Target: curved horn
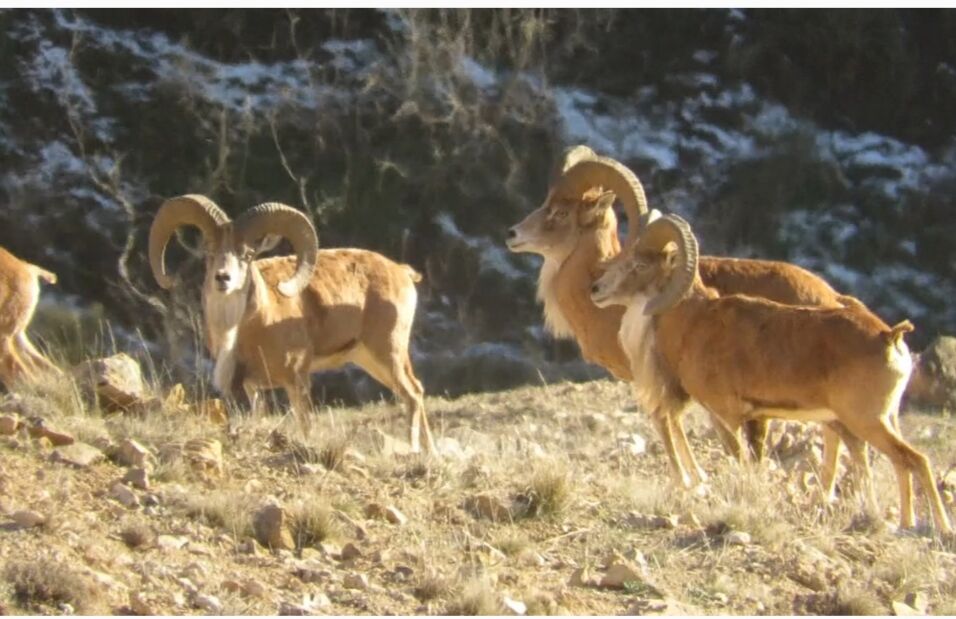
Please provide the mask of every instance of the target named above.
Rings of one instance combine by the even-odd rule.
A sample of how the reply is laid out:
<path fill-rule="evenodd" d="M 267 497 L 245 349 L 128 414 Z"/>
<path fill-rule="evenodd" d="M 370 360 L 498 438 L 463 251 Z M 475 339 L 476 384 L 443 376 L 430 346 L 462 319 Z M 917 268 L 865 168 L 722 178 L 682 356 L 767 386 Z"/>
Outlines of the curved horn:
<path fill-rule="evenodd" d="M 621 202 L 628 218 L 628 237 L 624 247 L 630 246 L 636 239 L 640 225 L 640 216 L 647 212 L 647 202 L 643 186 L 633 172 L 621 163 L 611 158 L 598 156 L 589 147 L 577 146 L 567 151 L 565 158 L 565 172 L 554 187 L 553 195 L 565 195 L 577 199 L 590 188 L 601 186 L 605 190 L 612 190 Z"/>
<path fill-rule="evenodd" d="M 236 220 L 235 227 L 238 238 L 244 242 L 252 244 L 268 234 L 275 234 L 287 239 L 291 242 L 297 257 L 297 265 L 295 273 L 287 280 L 279 283 L 278 288 L 283 295 L 291 297 L 300 293 L 310 281 L 316 265 L 318 249 L 318 237 L 312 222 L 301 212 L 289 206 L 279 203 L 263 203 L 249 210 Z"/>
<path fill-rule="evenodd" d="M 165 250 L 171 237 L 177 228 L 187 225 L 196 226 L 207 240 L 215 238 L 221 226 L 229 221 L 229 217 L 209 198 L 195 193 L 167 199 L 159 208 L 151 225 L 149 237 L 149 258 L 154 277 L 160 286 L 167 290 L 175 282 L 166 272 L 164 261 Z"/>
<path fill-rule="evenodd" d="M 656 250 L 663 249 L 668 242 L 675 242 L 678 248 L 678 261 L 663 290 L 655 297 L 649 300 L 644 309 L 646 315 L 656 314 L 670 308 L 683 298 L 693 284 L 697 273 L 698 253 L 697 241 L 686 221 L 675 215 L 668 215 L 656 220 L 645 229 L 638 241 L 637 249 Z"/>

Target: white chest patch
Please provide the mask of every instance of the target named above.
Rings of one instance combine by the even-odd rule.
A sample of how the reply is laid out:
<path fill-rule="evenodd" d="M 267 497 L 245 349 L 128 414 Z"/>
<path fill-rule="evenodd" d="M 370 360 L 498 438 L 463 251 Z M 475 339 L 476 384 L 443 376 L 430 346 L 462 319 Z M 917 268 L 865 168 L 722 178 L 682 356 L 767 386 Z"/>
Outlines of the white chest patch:
<path fill-rule="evenodd" d="M 643 410 L 649 413 L 659 408 L 667 394 L 666 389 L 668 382 L 661 369 L 655 349 L 655 337 L 653 325 L 653 317 L 644 314 L 647 297 L 636 296 L 628 307 L 623 317 L 619 334 L 619 341 L 629 359 L 632 373 L 632 384 L 635 397 Z"/>
<path fill-rule="evenodd" d="M 546 256 L 539 275 L 537 294 L 537 299 L 543 303 L 545 324 L 547 331 L 557 338 L 568 339 L 574 339 L 574 330 L 562 312 L 557 298 L 556 279 L 563 262 Z"/>
<path fill-rule="evenodd" d="M 211 344 L 216 363 L 213 375 L 213 384 L 224 396 L 230 392 L 236 365 L 236 346 L 239 324 L 245 312 L 249 291 L 239 291 L 227 295 L 212 293 L 204 295 L 204 311 Z"/>

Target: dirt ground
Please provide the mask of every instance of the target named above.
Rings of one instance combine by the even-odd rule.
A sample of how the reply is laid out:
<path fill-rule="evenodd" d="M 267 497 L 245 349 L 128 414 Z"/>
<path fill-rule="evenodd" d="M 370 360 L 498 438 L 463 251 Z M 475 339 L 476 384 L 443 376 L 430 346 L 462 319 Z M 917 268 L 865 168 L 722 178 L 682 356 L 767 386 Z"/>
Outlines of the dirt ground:
<path fill-rule="evenodd" d="M 698 492 L 684 492 L 671 484 L 666 459 L 647 417 L 636 409 L 625 384 L 609 380 L 581 384 L 558 384 L 450 399 L 430 396 L 426 403 L 441 459 L 406 453 L 407 426 L 397 404 L 387 401 L 359 408 L 318 407 L 313 434 L 302 438 L 289 415 L 239 416 L 227 428 L 189 411 L 161 408 L 145 415 L 104 415 L 82 403 L 71 390 L 56 386 L 0 404 L 0 416 L 16 408 L 25 427 L 31 415 L 41 415 L 48 427 L 95 447 L 107 456 L 88 464 L 70 464 L 63 449 L 22 429 L 0 439 L 0 608 L 4 613 L 267 614 L 857 614 L 956 614 L 956 544 L 928 528 L 897 532 L 898 493 L 891 466 L 881 454 L 873 457 L 881 513 L 868 513 L 847 478 L 834 505 L 823 505 L 816 480 L 820 442 L 813 426 L 775 424 L 769 462 L 742 466 L 727 459 L 702 412 L 689 413 L 690 440 L 711 480 Z M 930 456 L 952 513 L 956 426 L 949 417 L 909 411 L 901 419 L 905 436 Z M 129 438 L 143 447 L 140 479 L 118 447 Z M 214 443 L 190 439 L 215 439 L 222 446 L 221 473 Z M 919 517 L 927 523 L 930 515 L 921 499 Z M 270 523 L 275 542 L 266 548 Z"/>

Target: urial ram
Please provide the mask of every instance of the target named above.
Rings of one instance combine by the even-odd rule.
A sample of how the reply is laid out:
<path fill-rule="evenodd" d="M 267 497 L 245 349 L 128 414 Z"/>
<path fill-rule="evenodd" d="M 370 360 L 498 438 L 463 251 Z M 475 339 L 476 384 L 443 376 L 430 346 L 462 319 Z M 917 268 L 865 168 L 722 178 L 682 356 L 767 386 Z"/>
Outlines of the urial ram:
<path fill-rule="evenodd" d="M 194 226 L 202 232 L 207 259 L 202 298 L 208 347 L 215 360 L 213 383 L 220 392 L 230 394 L 234 381 L 240 381 L 254 407 L 258 402 L 258 390 L 283 387 L 304 433 L 310 431 L 310 373 L 355 363 L 392 391 L 405 403 L 410 426 L 410 441 L 413 451 L 420 451 L 423 429 L 426 449 L 434 450 L 423 400 L 424 391 L 413 370 L 408 349 L 417 301 L 416 283 L 422 278 L 408 265 L 396 263 L 375 252 L 358 249 L 318 249 L 318 236 L 309 218 L 293 208 L 277 203 L 262 204 L 244 213 L 233 222 L 212 200 L 200 195 L 187 195 L 167 200 L 158 210 L 150 231 L 149 250 L 153 274 L 161 287 L 170 288 L 175 282 L 167 273 L 163 255 L 173 233 L 181 226 Z M 259 254 L 274 247 L 283 236 L 291 242 L 296 256 L 256 259 Z"/>
<path fill-rule="evenodd" d="M 585 359 L 603 366 L 620 380 L 632 380 L 632 367 L 617 338 L 624 309 L 616 306 L 599 308 L 590 300 L 589 290 L 605 263 L 621 253 L 617 218 L 612 207 L 616 199 L 620 201 L 628 218 L 628 234 L 625 247 L 632 245 L 650 218 L 644 189 L 634 173 L 618 161 L 598 155 L 588 147 L 581 145 L 568 149 L 543 204 L 510 230 L 507 245 L 512 252 L 536 252 L 544 257 L 538 280 L 537 297 L 543 303 L 546 328 L 554 337 L 576 339 Z M 782 303 L 839 307 L 841 296 L 821 278 L 800 267 L 783 262 L 711 257 L 702 257 L 700 271 L 705 283 L 725 294 L 743 293 L 766 298 Z M 673 436 L 663 428 L 658 428 L 669 454 L 677 450 L 680 465 L 673 468 L 680 484 L 690 486 L 706 477 L 694 459 L 683 433 Z M 825 430 L 827 451 L 823 483 L 827 495 L 833 494 L 839 443 L 838 425 Z M 766 420 L 754 419 L 748 425 L 752 452 L 761 459 L 767 427 Z M 737 457 L 744 457 L 735 433 L 728 432 L 720 422 L 711 420 L 727 450 Z"/>
<path fill-rule="evenodd" d="M 697 242 L 687 222 L 671 214 L 647 226 L 639 241 L 614 260 L 592 288 L 592 300 L 601 307 L 626 307 L 619 336 L 633 367 L 633 389 L 642 406 L 655 418 L 657 424 L 679 434 L 682 416 L 692 398 L 734 430 L 750 418 L 771 417 L 800 421 L 839 421 L 850 435 L 886 454 L 895 467 L 900 493 L 901 526 L 908 529 L 915 524 L 911 477 L 915 474 L 929 502 L 938 531 L 952 531 L 927 458 L 903 439 L 894 420 L 913 365 L 903 335 L 914 328 L 907 320 L 891 328 L 857 302 L 849 301 L 837 308 L 796 307 L 744 295 L 723 296 L 705 284 L 700 274 Z"/>

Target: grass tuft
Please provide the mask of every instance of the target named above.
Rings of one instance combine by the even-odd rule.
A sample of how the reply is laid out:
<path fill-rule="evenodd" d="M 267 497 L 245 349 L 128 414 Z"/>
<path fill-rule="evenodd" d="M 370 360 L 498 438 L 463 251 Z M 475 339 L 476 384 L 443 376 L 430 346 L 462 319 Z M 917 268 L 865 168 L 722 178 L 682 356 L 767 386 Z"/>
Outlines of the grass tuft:
<path fill-rule="evenodd" d="M 313 547 L 320 543 L 337 537 L 339 533 L 338 526 L 331 507 L 326 501 L 310 498 L 295 504 L 290 510 L 290 528 L 297 548 Z"/>
<path fill-rule="evenodd" d="M 474 579 L 465 583 L 456 599 L 451 602 L 446 612 L 449 615 L 474 616 L 502 615 L 504 610 L 496 592 L 488 581 L 484 579 Z"/>
<path fill-rule="evenodd" d="M 8 564 L 4 571 L 4 578 L 12 588 L 14 600 L 24 609 L 37 610 L 52 606 L 58 609 L 64 604 L 69 604 L 76 612 L 90 609 L 98 598 L 97 592 L 78 574 L 61 563 L 47 559 L 33 561 L 17 561 Z"/>
<path fill-rule="evenodd" d="M 141 549 L 150 547 L 154 542 L 156 537 L 155 533 L 148 525 L 141 523 L 134 523 L 124 527 L 120 534 L 122 540 L 130 549 Z"/>

